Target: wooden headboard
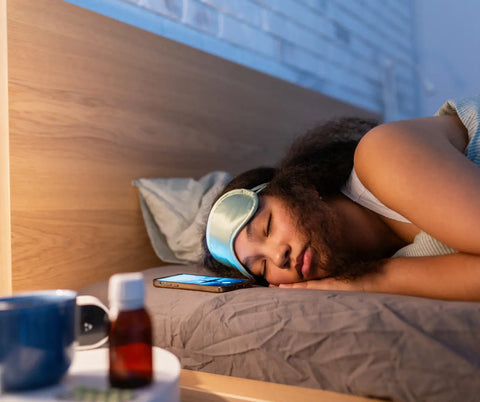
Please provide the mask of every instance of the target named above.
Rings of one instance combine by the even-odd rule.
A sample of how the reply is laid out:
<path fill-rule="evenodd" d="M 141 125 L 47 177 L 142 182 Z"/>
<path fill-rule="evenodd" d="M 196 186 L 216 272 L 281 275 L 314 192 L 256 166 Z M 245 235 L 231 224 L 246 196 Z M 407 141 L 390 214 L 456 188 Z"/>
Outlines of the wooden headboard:
<path fill-rule="evenodd" d="M 1 209 L 2 241 L 0 270 L 2 281 L 0 293 L 47 288 L 79 288 L 94 281 L 106 279 L 115 272 L 140 270 L 161 264 L 151 248 L 141 216 L 136 189 L 131 186 L 132 179 L 143 177 L 197 177 L 214 170 L 225 170 L 235 174 L 258 165 L 274 164 L 291 139 L 320 120 L 340 115 L 373 115 L 365 111 L 318 93 L 302 88 L 59 0 L 0 0 L 0 30 L 7 24 L 7 41 L 0 39 L 1 61 L 0 80 L 1 88 L 0 107 L 2 148 Z"/>

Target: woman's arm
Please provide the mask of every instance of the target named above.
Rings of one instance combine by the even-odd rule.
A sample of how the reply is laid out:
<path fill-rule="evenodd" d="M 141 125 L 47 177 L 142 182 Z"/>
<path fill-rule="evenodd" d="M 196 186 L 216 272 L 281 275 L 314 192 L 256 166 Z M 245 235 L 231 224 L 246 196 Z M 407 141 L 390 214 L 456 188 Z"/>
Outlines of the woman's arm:
<path fill-rule="evenodd" d="M 329 278 L 279 286 L 284 287 L 347 290 L 400 294 L 450 300 L 461 300 L 480 301 L 480 168 L 467 159 L 463 153 L 468 141 L 466 130 L 456 115 L 408 120 L 381 125 L 370 131 L 360 142 L 355 154 L 355 169 L 362 183 L 385 205 L 403 215 L 422 230 L 460 252 L 456 254 L 424 257 L 395 258 L 384 260 L 378 272 L 366 275 L 354 280 L 340 280 Z"/>
<path fill-rule="evenodd" d="M 480 256 L 461 253 L 447 255 L 426 257 L 393 258 L 385 260 L 378 272 L 366 275 L 354 280 L 340 280 L 329 278 L 296 283 L 285 285 L 279 287 L 320 289 L 327 290 L 343 290 L 399 294 L 449 300 L 480 301 Z"/>
<path fill-rule="evenodd" d="M 466 253 L 480 254 L 480 168 L 467 159 L 463 152 L 467 142 L 466 129 L 455 115 L 408 120 L 381 125 L 371 131 L 361 140 L 355 155 L 355 169 L 361 181 L 379 200 L 392 209 L 397 211 L 430 235 L 453 248 Z"/>

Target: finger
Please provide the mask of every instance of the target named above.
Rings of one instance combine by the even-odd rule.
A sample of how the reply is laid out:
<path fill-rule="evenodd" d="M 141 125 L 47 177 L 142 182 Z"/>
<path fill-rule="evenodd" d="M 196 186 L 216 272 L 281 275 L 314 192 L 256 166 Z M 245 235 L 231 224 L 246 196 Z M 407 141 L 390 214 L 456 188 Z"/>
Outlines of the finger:
<path fill-rule="evenodd" d="M 299 282 L 295 283 L 285 284 L 280 284 L 279 287 L 282 288 L 304 288 L 308 287 L 308 282 Z"/>

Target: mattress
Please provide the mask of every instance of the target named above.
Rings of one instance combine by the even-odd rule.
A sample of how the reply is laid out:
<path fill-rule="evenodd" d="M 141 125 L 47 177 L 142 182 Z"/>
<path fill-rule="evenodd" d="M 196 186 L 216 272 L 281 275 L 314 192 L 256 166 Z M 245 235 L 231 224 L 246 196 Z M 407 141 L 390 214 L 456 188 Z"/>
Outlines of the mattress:
<path fill-rule="evenodd" d="M 169 265 L 145 270 L 146 304 L 152 317 L 155 345 L 174 353 L 180 360 L 182 368 L 265 381 L 322 389 L 364 396 L 406 401 L 474 401 L 480 393 L 480 303 L 443 301 L 399 295 L 296 289 L 287 289 L 256 287 L 217 294 L 204 292 L 152 287 L 153 278 L 184 272 L 189 273 L 210 274 L 205 267 Z M 99 282 L 86 287 L 78 293 L 96 296 L 107 305 L 108 282 Z"/>

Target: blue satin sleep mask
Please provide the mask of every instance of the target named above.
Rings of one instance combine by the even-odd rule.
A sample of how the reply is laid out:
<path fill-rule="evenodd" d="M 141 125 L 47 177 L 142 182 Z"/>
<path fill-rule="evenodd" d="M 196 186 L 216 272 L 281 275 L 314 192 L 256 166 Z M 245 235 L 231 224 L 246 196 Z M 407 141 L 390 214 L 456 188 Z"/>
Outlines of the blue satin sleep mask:
<path fill-rule="evenodd" d="M 255 278 L 245 269 L 236 256 L 234 249 L 234 242 L 238 234 L 253 216 L 258 208 L 258 193 L 266 187 L 268 183 L 264 183 L 251 189 L 235 189 L 226 193 L 217 200 L 211 209 L 207 223 L 206 232 L 206 241 L 209 251 L 216 260 L 223 264 L 237 269 L 244 275 L 251 279 Z"/>

